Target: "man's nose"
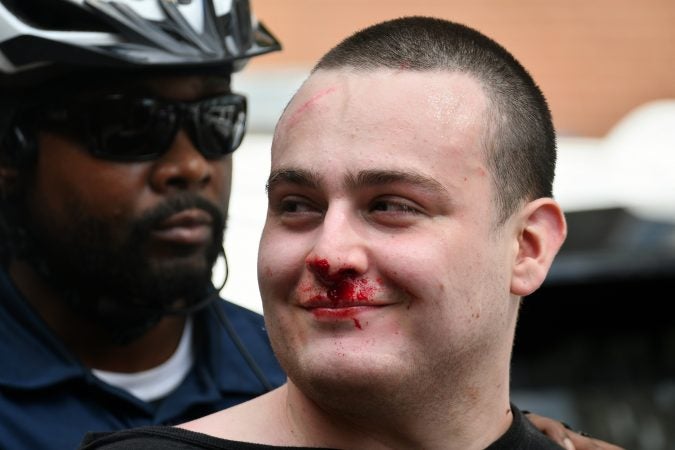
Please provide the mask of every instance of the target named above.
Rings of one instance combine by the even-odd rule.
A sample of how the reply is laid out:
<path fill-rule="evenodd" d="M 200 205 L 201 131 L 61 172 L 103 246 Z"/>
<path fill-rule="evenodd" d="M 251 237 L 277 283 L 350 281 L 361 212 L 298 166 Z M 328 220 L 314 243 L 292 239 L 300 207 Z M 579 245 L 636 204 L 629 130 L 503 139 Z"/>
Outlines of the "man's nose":
<path fill-rule="evenodd" d="M 369 259 L 369 251 L 368 242 L 364 235 L 365 231 L 364 226 L 359 219 L 357 214 L 349 212 L 347 208 L 333 209 L 329 208 L 327 212 L 312 250 L 308 255 L 305 262 L 308 269 L 322 284 L 332 285 L 346 278 L 357 278 L 364 275 L 368 271 Z"/>
<path fill-rule="evenodd" d="M 177 133 L 168 150 L 155 162 L 151 178 L 151 185 L 157 192 L 164 192 L 174 190 L 198 190 L 203 188 L 211 182 L 213 166 L 196 148 L 185 131 L 181 129 Z"/>

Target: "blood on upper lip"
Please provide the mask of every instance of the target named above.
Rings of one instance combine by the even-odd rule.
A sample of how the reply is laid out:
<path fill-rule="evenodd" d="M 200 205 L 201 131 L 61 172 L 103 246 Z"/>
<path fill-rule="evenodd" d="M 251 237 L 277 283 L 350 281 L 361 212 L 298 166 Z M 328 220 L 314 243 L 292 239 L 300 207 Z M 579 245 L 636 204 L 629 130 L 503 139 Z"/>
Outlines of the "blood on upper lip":
<path fill-rule="evenodd" d="M 327 297 L 334 302 L 345 301 L 370 301 L 375 287 L 370 286 L 367 279 L 359 279 L 355 280 L 349 279 L 342 279 L 327 290 Z"/>

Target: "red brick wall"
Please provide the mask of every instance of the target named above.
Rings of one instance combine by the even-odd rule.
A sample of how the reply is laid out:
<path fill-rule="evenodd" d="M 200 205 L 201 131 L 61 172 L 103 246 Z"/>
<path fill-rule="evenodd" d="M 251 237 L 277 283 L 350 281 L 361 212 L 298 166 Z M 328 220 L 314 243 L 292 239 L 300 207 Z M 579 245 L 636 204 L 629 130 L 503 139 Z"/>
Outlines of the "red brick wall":
<path fill-rule="evenodd" d="M 284 52 L 256 59 L 247 70 L 263 70 L 284 65 L 309 66 L 324 52 L 353 31 L 378 21 L 403 15 L 435 15 L 467 24 L 494 38 L 508 49 L 530 70 L 549 100 L 559 133 L 602 137 L 616 121 L 633 108 L 647 101 L 659 98 L 675 98 L 675 0 L 663 0 L 405 0 L 251 0 L 255 12 L 284 43 Z"/>

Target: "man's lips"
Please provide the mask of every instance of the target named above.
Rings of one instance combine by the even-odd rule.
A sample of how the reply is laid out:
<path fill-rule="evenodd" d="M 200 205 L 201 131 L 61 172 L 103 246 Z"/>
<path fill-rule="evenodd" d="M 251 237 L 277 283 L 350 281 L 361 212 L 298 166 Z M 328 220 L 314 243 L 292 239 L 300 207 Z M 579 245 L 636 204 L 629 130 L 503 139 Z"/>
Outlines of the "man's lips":
<path fill-rule="evenodd" d="M 389 305 L 373 301 L 343 300 L 336 300 L 322 296 L 317 296 L 305 302 L 302 302 L 300 306 L 312 314 L 315 318 L 320 319 L 336 320 L 345 319 L 352 319 L 363 313 L 376 310 Z"/>
<path fill-rule="evenodd" d="M 185 245 L 199 245 L 207 243 L 212 237 L 212 218 L 206 211 L 199 209 L 189 209 L 178 212 L 172 215 L 158 224 L 152 231 L 153 236 L 159 239 Z"/>

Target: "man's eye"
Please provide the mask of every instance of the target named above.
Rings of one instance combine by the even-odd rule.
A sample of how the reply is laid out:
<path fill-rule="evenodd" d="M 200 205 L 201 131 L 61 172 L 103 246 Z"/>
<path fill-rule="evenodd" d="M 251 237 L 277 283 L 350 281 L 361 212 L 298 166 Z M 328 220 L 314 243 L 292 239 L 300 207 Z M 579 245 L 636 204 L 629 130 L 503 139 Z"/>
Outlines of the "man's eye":
<path fill-rule="evenodd" d="M 317 208 L 310 204 L 309 202 L 296 199 L 285 199 L 280 202 L 278 208 L 281 213 L 299 214 L 317 212 Z"/>
<path fill-rule="evenodd" d="M 290 229 L 298 230 L 302 230 L 308 227 L 313 227 L 320 223 L 323 218 L 323 210 L 313 202 L 303 197 L 290 196 L 279 199 L 279 201 L 270 203 L 270 213 L 276 217 L 282 225 Z"/>
<path fill-rule="evenodd" d="M 376 212 L 394 213 L 413 214 L 419 214 L 420 212 L 417 208 L 410 204 L 404 201 L 396 200 L 381 199 L 374 202 L 371 206 L 371 211 Z"/>
<path fill-rule="evenodd" d="M 321 206 L 311 199 L 301 195 L 271 195 L 269 201 L 269 206 L 270 212 L 278 216 L 296 219 L 319 216 L 323 214 Z"/>

